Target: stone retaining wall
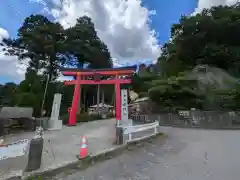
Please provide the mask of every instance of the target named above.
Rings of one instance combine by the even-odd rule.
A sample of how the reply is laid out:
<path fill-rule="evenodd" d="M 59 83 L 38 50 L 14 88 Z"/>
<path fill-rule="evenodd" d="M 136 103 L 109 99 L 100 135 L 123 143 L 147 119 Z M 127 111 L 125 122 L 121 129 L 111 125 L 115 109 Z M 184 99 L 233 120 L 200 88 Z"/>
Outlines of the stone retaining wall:
<path fill-rule="evenodd" d="M 147 123 L 152 122 L 156 120 L 158 120 L 160 124 L 160 126 L 167 126 L 188 127 L 197 128 L 201 127 L 203 128 L 220 129 L 218 128 L 223 129 L 225 128 L 230 129 L 234 129 L 239 128 L 240 130 L 240 112 L 215 111 L 202 111 L 192 110 L 188 111 L 180 111 L 176 113 L 163 113 L 157 114 L 137 115 L 131 116 L 131 120 L 132 118 L 134 123 Z"/>

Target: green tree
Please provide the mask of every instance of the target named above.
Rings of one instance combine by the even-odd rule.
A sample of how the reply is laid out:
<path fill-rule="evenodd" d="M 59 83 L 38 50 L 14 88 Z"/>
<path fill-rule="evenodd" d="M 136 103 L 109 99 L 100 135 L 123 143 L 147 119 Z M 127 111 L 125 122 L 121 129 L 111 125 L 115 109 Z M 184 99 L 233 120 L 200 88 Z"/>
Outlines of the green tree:
<path fill-rule="evenodd" d="M 68 57 L 68 64 L 74 65 L 78 67 L 82 68 L 85 63 L 89 64 L 90 69 L 91 68 L 111 68 L 112 66 L 112 62 L 111 57 L 106 45 L 102 42 L 98 36 L 91 18 L 87 17 L 88 16 L 84 16 L 77 19 L 77 22 L 75 26 L 71 27 L 65 31 L 66 39 L 64 43 L 64 47 L 65 57 Z"/>
<path fill-rule="evenodd" d="M 29 64 L 29 68 L 37 71 L 41 70 L 44 74 L 48 74 L 50 76 L 50 80 L 57 78 L 57 70 L 60 65 L 64 63 L 66 59 L 62 58 L 61 53 L 63 50 L 63 46 L 65 39 L 64 30 L 62 26 L 58 23 L 51 22 L 47 17 L 40 15 L 31 15 L 25 19 L 22 25 L 18 31 L 18 37 L 15 39 L 6 39 L 2 42 L 8 47 L 4 49 L 8 55 L 18 55 L 20 60 L 27 58 L 30 58 Z"/>
<path fill-rule="evenodd" d="M 13 106 L 15 103 L 15 96 L 17 88 L 17 85 L 14 83 L 10 82 L 8 83 L 4 84 L 6 85 L 1 85 L 0 88 L 0 107 L 5 106 Z"/>
<path fill-rule="evenodd" d="M 25 76 L 25 80 L 24 80 L 18 85 L 15 97 L 15 104 L 16 106 L 25 107 L 33 107 L 35 116 L 40 116 L 41 114 L 41 105 L 43 97 L 44 88 L 42 84 L 42 77 L 36 74 L 36 72 L 32 70 L 31 72 L 30 70 L 26 72 Z"/>
<path fill-rule="evenodd" d="M 103 68 L 112 68 L 112 60 L 109 52 L 107 47 L 100 39 L 97 35 L 97 33 L 95 29 L 94 24 L 90 17 L 84 16 L 77 19 L 76 25 L 70 28 L 65 31 L 66 39 L 64 45 L 65 55 L 68 59 L 68 63 L 74 66 L 79 68 L 83 68 L 84 64 L 88 64 L 88 68 L 92 68 L 96 69 Z M 82 102 L 85 103 L 86 96 L 89 97 L 96 97 L 97 93 L 97 102 L 100 103 L 100 85 L 96 88 L 97 87 L 88 86 L 84 85 L 81 89 L 82 93 Z M 101 90 L 102 88 L 103 92 L 106 86 L 101 86 Z M 87 102 L 92 102 L 92 99 L 88 99 Z M 90 89 L 93 90 L 94 91 L 90 91 Z"/>
<path fill-rule="evenodd" d="M 203 94 L 199 91 L 196 88 L 197 82 L 195 79 L 187 78 L 186 76 L 182 76 L 176 77 L 172 76 L 171 78 L 165 79 L 156 80 L 152 82 L 152 88 L 150 88 L 148 92 L 149 94 L 150 99 L 158 105 L 160 110 L 166 110 L 170 111 L 177 110 L 195 108 L 202 108 L 202 104 L 205 98 L 204 94 Z"/>
<path fill-rule="evenodd" d="M 240 42 L 238 37 L 238 33 L 240 29 L 240 24 L 238 23 L 240 19 L 240 6 L 238 4 L 233 6 L 221 6 L 213 7 L 210 9 L 205 9 L 200 13 L 194 16 L 182 16 L 178 24 L 173 24 L 171 31 L 171 40 L 163 46 L 163 53 L 160 59 L 164 65 L 161 69 L 167 73 L 165 74 L 174 75 L 182 71 L 191 69 L 199 64 L 206 64 L 224 69 L 234 74 L 238 73 L 240 66 L 239 67 Z M 165 58 L 165 62 L 161 60 Z"/>
<path fill-rule="evenodd" d="M 61 63 L 58 57 L 58 53 L 60 53 L 63 51 L 62 47 L 65 39 L 63 27 L 58 23 L 54 23 L 45 17 L 41 15 L 32 15 L 26 18 L 23 24 L 18 31 L 18 37 L 17 41 L 19 42 L 19 46 L 23 48 L 32 55 L 36 57 L 31 59 L 33 64 L 38 64 L 39 68 L 43 68 L 45 73 L 49 74 L 50 80 L 51 80 L 57 76 L 57 69 Z M 36 58 L 39 62 L 34 61 Z"/>
<path fill-rule="evenodd" d="M 144 80 L 139 76 L 136 84 L 140 90 L 142 83 L 148 90 L 150 98 L 162 108 L 175 109 L 188 109 L 192 107 L 217 110 L 222 109 L 238 109 L 239 103 L 236 102 L 239 96 L 239 90 L 235 79 L 239 77 L 240 65 L 239 67 L 240 42 L 238 37 L 238 33 L 240 29 L 240 3 L 233 6 L 219 6 L 209 9 L 205 9 L 200 13 L 193 16 L 182 16 L 178 24 L 174 24 L 171 29 L 171 40 L 163 46 L 161 55 L 158 59 L 159 73 L 160 76 L 149 85 L 149 79 Z M 204 72 L 196 71 L 199 67 Z"/>

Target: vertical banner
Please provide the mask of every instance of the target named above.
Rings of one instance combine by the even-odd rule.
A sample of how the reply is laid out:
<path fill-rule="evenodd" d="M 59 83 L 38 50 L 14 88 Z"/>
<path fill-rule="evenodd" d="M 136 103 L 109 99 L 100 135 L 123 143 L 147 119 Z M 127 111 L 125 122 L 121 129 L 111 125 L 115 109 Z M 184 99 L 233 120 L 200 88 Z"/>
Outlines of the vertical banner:
<path fill-rule="evenodd" d="M 120 120 L 122 120 L 122 124 L 126 124 L 128 121 L 128 93 L 127 89 L 122 89 L 121 92 L 121 109 L 122 107 L 121 115 L 122 119 Z"/>

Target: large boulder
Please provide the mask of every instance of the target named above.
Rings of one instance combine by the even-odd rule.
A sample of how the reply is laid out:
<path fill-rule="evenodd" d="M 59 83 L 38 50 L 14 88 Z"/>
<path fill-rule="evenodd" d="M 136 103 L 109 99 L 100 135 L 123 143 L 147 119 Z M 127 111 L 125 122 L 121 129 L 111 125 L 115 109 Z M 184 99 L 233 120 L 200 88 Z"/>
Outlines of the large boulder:
<path fill-rule="evenodd" d="M 222 69 L 216 67 L 212 67 L 208 65 L 198 65 L 193 69 L 191 73 L 188 74 L 188 76 L 198 81 L 198 88 L 205 91 L 212 88 L 217 89 L 225 90 L 234 88 L 238 83 L 238 79 L 235 78 Z"/>

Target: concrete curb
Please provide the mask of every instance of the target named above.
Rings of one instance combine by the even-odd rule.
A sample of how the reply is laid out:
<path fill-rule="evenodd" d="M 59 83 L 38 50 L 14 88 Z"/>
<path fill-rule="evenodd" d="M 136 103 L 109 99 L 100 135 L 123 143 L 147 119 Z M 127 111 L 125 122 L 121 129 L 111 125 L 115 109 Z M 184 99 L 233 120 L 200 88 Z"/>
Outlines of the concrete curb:
<path fill-rule="evenodd" d="M 6 180 L 36 180 L 34 179 L 41 180 L 46 180 L 54 178 L 54 177 L 63 175 L 63 171 L 65 176 L 67 175 L 65 174 L 71 174 L 80 170 L 83 170 L 94 164 L 110 159 L 116 157 L 120 155 L 125 151 L 131 151 L 135 149 L 133 148 L 138 148 L 143 146 L 147 143 L 151 143 L 160 136 L 162 140 L 168 136 L 162 133 L 158 133 L 154 135 L 149 137 L 144 138 L 138 141 L 131 142 L 125 145 L 121 145 L 115 148 L 113 148 L 106 152 L 100 153 L 96 155 L 92 156 L 91 155 L 84 159 L 80 160 L 76 160 L 76 162 L 70 163 L 64 166 L 57 168 L 49 170 L 47 170 L 43 172 L 39 172 L 33 173 L 27 176 L 19 177 L 21 176 L 9 178 Z"/>

